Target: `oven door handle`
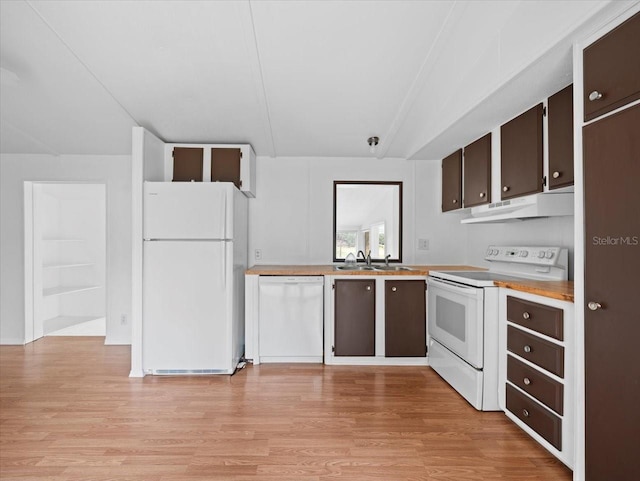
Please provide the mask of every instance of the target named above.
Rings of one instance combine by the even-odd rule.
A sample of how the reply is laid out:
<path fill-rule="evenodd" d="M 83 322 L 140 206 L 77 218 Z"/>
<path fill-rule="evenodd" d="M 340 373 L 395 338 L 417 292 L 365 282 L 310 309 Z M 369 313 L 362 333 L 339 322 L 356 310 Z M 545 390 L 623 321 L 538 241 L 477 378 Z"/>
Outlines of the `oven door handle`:
<path fill-rule="evenodd" d="M 429 277 L 428 280 L 428 284 L 433 286 L 437 288 L 466 295 L 476 295 L 479 288 L 474 287 L 470 286 L 465 286 L 452 281 L 451 281 Z"/>

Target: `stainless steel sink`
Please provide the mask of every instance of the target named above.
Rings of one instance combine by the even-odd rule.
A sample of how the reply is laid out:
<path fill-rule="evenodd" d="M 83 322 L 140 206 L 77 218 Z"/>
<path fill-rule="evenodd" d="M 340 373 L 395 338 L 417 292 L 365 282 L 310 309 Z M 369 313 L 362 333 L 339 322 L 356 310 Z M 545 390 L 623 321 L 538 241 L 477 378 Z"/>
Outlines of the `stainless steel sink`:
<path fill-rule="evenodd" d="M 335 266 L 333 267 L 337 270 L 350 271 L 371 271 L 375 270 L 374 267 L 370 266 L 350 266 L 344 265 L 342 266 Z"/>
<path fill-rule="evenodd" d="M 375 270 L 390 271 L 409 271 L 413 270 L 413 269 L 403 266 L 388 266 L 384 265 L 376 266 L 378 265 L 374 266 L 373 266 Z"/>

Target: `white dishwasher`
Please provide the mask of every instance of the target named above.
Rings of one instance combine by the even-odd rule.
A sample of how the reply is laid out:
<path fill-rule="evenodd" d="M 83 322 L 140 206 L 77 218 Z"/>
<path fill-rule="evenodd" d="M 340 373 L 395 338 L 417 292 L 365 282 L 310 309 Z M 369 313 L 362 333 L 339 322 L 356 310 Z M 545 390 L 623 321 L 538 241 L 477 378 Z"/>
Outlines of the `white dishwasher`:
<path fill-rule="evenodd" d="M 259 343 L 257 347 L 260 362 L 323 362 L 323 302 L 324 278 L 320 276 L 259 276 Z"/>

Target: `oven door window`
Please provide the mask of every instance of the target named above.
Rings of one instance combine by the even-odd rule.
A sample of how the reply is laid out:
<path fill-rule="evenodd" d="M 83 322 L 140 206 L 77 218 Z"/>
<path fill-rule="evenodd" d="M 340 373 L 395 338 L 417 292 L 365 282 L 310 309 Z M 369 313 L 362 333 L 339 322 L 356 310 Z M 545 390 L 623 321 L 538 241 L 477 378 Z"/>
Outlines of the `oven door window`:
<path fill-rule="evenodd" d="M 429 279 L 428 312 L 428 330 L 429 336 L 435 339 L 459 356 L 468 363 L 477 368 L 483 368 L 483 289 L 451 284 Z"/>

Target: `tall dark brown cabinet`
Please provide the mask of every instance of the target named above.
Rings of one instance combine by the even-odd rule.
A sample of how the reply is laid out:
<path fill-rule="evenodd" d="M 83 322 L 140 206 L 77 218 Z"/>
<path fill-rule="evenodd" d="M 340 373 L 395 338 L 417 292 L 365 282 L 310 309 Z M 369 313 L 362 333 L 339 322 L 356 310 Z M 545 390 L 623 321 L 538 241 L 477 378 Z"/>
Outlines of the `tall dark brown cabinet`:
<path fill-rule="evenodd" d="M 385 281 L 385 357 L 426 357 L 426 319 L 425 280 L 404 280 L 394 279 Z"/>
<path fill-rule="evenodd" d="M 636 480 L 640 472 L 640 457 L 637 450 L 640 445 L 640 357 L 637 352 L 640 335 L 640 318 L 638 306 L 638 274 L 640 270 L 640 137 L 640 105 L 634 105 L 583 127 L 585 234 L 585 304 L 584 309 L 585 363 L 585 472 L 587 481 Z M 640 97 L 640 63 L 637 58 L 640 41 L 640 13 L 636 15 L 584 50 L 585 118 L 589 119 Z M 594 109 L 588 95 L 596 90 L 604 94 L 601 100 L 607 100 L 608 106 Z M 598 77 L 597 85 L 592 82 Z"/>
<path fill-rule="evenodd" d="M 507 123 L 501 126 L 501 196 L 503 200 L 543 191 L 543 105 L 540 103 Z"/>
<path fill-rule="evenodd" d="M 346 279 L 334 280 L 334 301 L 335 306 L 334 319 L 334 333 L 335 343 L 334 348 L 336 356 L 375 356 L 375 280 Z"/>
<path fill-rule="evenodd" d="M 460 149 L 442 160 L 442 212 L 445 212 L 462 208 L 462 150 Z"/>

